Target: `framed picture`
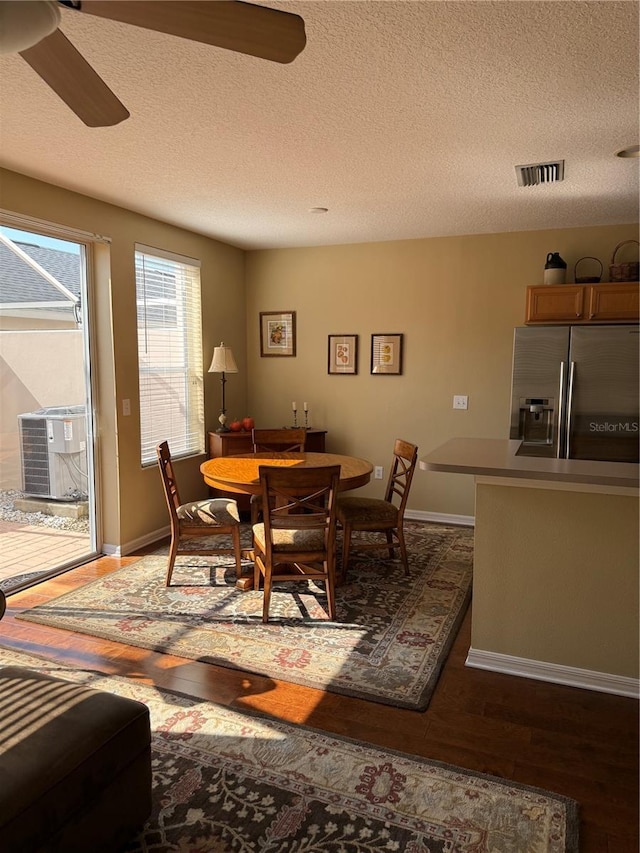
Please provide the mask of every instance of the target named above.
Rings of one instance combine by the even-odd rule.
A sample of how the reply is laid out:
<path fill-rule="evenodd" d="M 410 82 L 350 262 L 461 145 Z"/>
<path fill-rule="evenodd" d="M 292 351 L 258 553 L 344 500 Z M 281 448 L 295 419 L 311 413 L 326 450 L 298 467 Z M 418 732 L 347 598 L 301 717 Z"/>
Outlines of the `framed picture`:
<path fill-rule="evenodd" d="M 372 334 L 371 339 L 371 374 L 395 374 L 397 375 L 402 373 L 402 362 L 403 334 Z"/>
<path fill-rule="evenodd" d="M 260 312 L 260 353 L 261 357 L 276 356 L 296 356 L 296 312 Z"/>
<path fill-rule="evenodd" d="M 328 374 L 357 374 L 358 335 L 354 334 L 346 334 L 342 335 L 328 335 Z"/>

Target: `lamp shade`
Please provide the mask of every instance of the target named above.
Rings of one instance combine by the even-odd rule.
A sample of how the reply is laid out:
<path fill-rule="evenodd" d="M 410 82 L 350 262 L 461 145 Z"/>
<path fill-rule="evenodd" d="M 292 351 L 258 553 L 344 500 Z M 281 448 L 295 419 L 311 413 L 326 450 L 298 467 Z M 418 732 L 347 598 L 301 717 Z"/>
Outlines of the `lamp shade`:
<path fill-rule="evenodd" d="M 209 368 L 208 372 L 219 373 L 237 373 L 238 369 L 231 348 L 226 346 L 221 342 L 220 347 L 215 347 L 211 364 Z"/>

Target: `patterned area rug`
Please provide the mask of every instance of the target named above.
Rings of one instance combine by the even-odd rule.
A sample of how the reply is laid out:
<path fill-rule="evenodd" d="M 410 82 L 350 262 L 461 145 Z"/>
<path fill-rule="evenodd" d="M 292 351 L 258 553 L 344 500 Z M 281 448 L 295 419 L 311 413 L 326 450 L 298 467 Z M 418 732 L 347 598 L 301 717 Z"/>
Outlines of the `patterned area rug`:
<path fill-rule="evenodd" d="M 415 853 L 578 853 L 578 804 L 562 796 L 298 726 L 294 726 L 254 714 L 244 714 L 123 679 L 66 667 L 0 648 L 0 664 L 24 666 L 139 700 L 149 705 L 152 723 L 153 813 L 139 836 L 126 847 L 127 851 L 174 851 L 184 853 L 315 853 L 402 851 Z"/>
<path fill-rule="evenodd" d="M 472 572 L 473 530 L 466 528 L 409 522 L 405 529 L 410 560 L 411 577 L 405 576 L 400 560 L 384 562 L 370 550 L 354 557 L 347 583 L 336 589 L 337 621 L 327 622 L 324 586 L 298 583 L 277 585 L 272 595 L 270 623 L 261 623 L 262 592 L 236 590 L 232 557 L 180 557 L 169 590 L 164 585 L 166 557 L 152 555 L 72 592 L 23 613 L 20 618 L 167 653 L 257 673 L 277 679 L 420 711 L 426 708 L 469 601 Z"/>

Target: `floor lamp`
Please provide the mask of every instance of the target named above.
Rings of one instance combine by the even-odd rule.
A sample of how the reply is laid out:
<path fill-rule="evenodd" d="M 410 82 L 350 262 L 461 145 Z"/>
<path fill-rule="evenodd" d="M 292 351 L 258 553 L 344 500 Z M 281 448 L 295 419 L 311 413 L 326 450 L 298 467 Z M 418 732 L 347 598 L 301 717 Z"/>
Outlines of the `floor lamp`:
<path fill-rule="evenodd" d="M 222 403 L 219 418 L 220 426 L 216 432 L 228 432 L 229 428 L 226 424 L 225 387 L 226 380 L 225 373 L 237 373 L 238 369 L 231 348 L 226 346 L 221 342 L 220 347 L 215 347 L 211 364 L 208 371 L 209 373 L 221 373 L 222 397 Z"/>

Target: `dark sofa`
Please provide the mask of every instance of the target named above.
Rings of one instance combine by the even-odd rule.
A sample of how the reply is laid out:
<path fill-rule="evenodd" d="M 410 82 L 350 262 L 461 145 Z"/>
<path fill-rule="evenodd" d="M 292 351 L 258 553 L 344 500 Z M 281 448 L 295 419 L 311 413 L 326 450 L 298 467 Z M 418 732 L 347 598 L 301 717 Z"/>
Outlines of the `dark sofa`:
<path fill-rule="evenodd" d="M 148 708 L 143 703 L 20 667 L 0 665 L 0 853 L 84 853 L 98 851 L 114 853 L 141 828 L 151 811 L 151 787 L 150 721 Z M 5 598 L 0 589 L 0 619 L 5 609 Z"/>

